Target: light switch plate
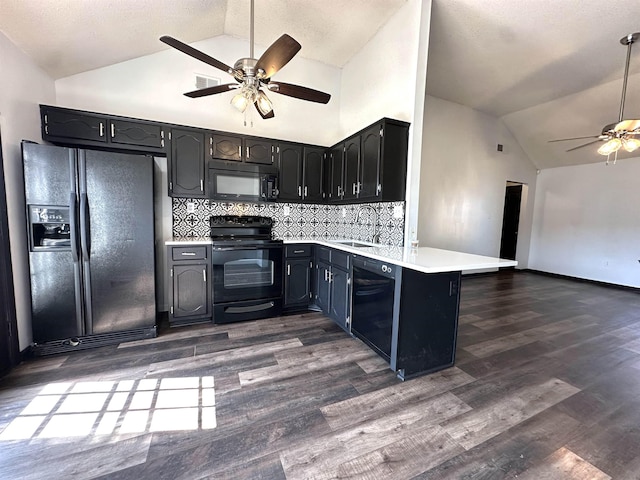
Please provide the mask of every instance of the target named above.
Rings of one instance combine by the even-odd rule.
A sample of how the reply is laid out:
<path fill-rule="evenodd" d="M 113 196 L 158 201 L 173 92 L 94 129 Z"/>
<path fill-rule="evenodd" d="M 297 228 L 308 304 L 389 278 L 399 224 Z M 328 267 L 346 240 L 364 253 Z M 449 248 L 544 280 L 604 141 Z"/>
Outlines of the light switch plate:
<path fill-rule="evenodd" d="M 399 219 L 403 217 L 403 209 L 402 205 L 395 205 L 393 209 L 393 214 L 394 218 Z"/>

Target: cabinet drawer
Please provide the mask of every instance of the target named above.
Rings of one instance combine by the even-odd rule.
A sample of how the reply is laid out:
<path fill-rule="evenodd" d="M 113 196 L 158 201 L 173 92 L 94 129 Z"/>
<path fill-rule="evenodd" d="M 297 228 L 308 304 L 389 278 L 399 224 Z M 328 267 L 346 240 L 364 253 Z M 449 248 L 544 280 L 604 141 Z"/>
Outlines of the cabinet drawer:
<path fill-rule="evenodd" d="M 203 260 L 207 259 L 207 246 L 194 246 L 188 247 L 171 247 L 172 257 L 172 261 L 189 260 Z"/>
<path fill-rule="evenodd" d="M 312 246 L 310 245 L 285 245 L 285 254 L 286 258 L 307 257 L 311 256 L 311 252 Z"/>
<path fill-rule="evenodd" d="M 332 262 L 331 261 L 331 249 L 326 247 L 317 247 L 317 257 L 318 261 L 328 263 Z"/>
<path fill-rule="evenodd" d="M 331 263 L 333 266 L 337 266 L 344 269 L 348 271 L 350 267 L 350 254 L 337 250 L 332 250 L 331 255 Z"/>

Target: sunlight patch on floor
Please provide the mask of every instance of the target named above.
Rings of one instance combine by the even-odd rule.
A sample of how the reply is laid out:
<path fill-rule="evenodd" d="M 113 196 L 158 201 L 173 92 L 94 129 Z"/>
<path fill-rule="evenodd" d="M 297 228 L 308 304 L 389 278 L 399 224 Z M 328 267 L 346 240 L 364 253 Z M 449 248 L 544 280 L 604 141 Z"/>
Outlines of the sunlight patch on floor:
<path fill-rule="evenodd" d="M 130 433 L 192 431 L 216 428 L 215 393 L 213 376 L 200 377 L 184 377 L 114 381 L 71 382 L 47 384 L 39 393 L 0 433 L 0 440 L 19 440 L 35 438 L 66 438 Z"/>

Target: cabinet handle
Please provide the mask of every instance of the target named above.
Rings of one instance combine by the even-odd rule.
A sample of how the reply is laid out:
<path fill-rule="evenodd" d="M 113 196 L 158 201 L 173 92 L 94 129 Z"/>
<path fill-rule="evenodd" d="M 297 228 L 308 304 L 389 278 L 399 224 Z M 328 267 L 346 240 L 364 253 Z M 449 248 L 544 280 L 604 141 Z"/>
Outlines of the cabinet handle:
<path fill-rule="evenodd" d="M 304 197 L 306 198 L 308 194 L 307 186 L 305 186 L 304 189 Z"/>
<path fill-rule="evenodd" d="M 114 123 L 111 123 L 110 128 L 111 126 L 111 138 L 114 138 L 115 136 L 115 127 Z"/>
<path fill-rule="evenodd" d="M 302 193 L 301 186 L 298 186 L 298 196 L 301 197 L 302 195 Z"/>
<path fill-rule="evenodd" d="M 238 146 L 238 155 L 241 159 L 242 157 L 242 150 L 241 146 Z"/>
<path fill-rule="evenodd" d="M 246 158 L 249 159 L 250 157 L 250 148 L 248 145 L 246 148 Z"/>
<path fill-rule="evenodd" d="M 202 193 L 204 190 L 203 179 L 200 179 L 200 189 Z"/>
<path fill-rule="evenodd" d="M 328 281 L 328 272 L 329 274 L 328 270 L 325 269 L 324 272 L 324 281 Z"/>
<path fill-rule="evenodd" d="M 290 276 L 290 265 L 291 264 L 287 265 L 287 275 Z"/>
<path fill-rule="evenodd" d="M 331 283 L 333 282 L 333 273 L 331 272 L 327 272 L 329 273 L 328 278 L 329 276 L 328 280 L 330 284 Z"/>
<path fill-rule="evenodd" d="M 294 252 L 292 253 L 297 254 L 304 253 L 304 250 L 294 250 Z"/>
<path fill-rule="evenodd" d="M 207 282 L 206 269 L 203 269 L 203 281 L 206 283 Z"/>
<path fill-rule="evenodd" d="M 352 194 L 355 195 L 356 195 L 356 183 L 353 183 L 352 186 Z"/>
<path fill-rule="evenodd" d="M 100 122 L 99 127 L 99 136 L 102 137 L 104 136 L 104 123 L 102 122 Z"/>
<path fill-rule="evenodd" d="M 181 255 L 184 256 L 194 256 L 197 254 L 194 252 L 182 252 Z"/>

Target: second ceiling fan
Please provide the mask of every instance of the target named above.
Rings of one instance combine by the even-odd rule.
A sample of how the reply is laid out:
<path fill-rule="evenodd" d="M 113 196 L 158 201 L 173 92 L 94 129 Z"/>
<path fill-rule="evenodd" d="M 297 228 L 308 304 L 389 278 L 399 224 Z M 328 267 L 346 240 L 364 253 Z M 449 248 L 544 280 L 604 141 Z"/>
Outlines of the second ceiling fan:
<path fill-rule="evenodd" d="M 306 87 L 272 80 L 272 76 L 288 63 L 297 53 L 301 49 L 301 45 L 289 35 L 284 34 L 268 47 L 258 60 L 254 58 L 254 0 L 251 0 L 250 29 L 250 56 L 236 61 L 233 68 L 210 56 L 170 36 L 163 36 L 159 39 L 164 43 L 190 56 L 232 75 L 237 82 L 209 87 L 185 93 L 187 97 L 196 98 L 217 94 L 234 90 L 238 91 L 230 102 L 243 113 L 250 104 L 253 104 L 263 119 L 274 118 L 273 106 L 266 94 L 265 90 L 308 101 L 326 104 L 332 98 L 329 94 Z"/>

